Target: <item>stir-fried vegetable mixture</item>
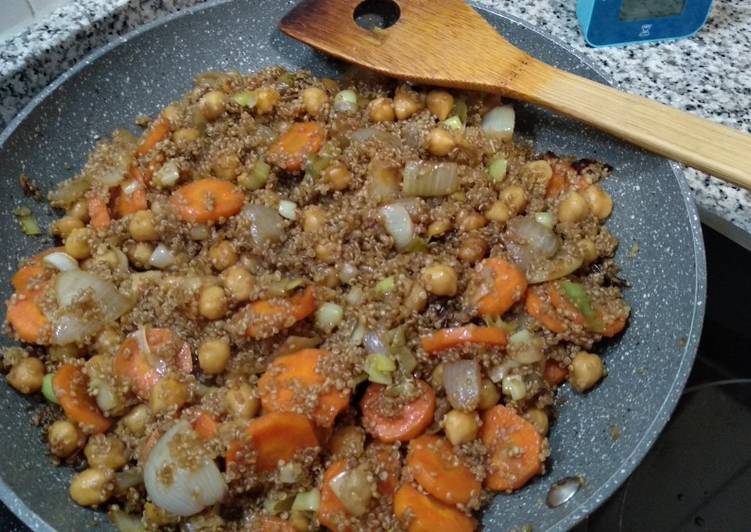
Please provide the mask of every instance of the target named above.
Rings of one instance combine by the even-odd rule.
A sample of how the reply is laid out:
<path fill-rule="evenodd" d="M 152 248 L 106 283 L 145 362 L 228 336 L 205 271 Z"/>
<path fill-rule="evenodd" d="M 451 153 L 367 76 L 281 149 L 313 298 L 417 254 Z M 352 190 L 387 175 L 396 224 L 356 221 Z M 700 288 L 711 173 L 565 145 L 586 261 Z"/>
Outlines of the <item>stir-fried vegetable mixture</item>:
<path fill-rule="evenodd" d="M 474 530 L 476 514 L 493 494 L 517 491 L 545 470 L 555 389 L 567 380 L 580 393 L 595 387 L 605 373 L 596 342 L 622 332 L 629 316 L 613 256 L 618 242 L 603 224 L 614 204 L 599 183 L 610 169 L 593 161 L 540 156 L 513 142 L 514 108 L 493 97 L 410 86 L 365 76 L 337 81 L 275 68 L 252 75 L 209 73 L 199 77 L 193 90 L 149 121 L 139 138 L 121 130 L 99 143 L 79 175 L 63 183 L 49 196 L 52 205 L 66 212 L 51 228 L 62 244 L 24 261 L 11 280 L 16 291 L 7 303 L 7 330 L 28 347 L 6 350 L 7 381 L 22 394 L 42 393 L 49 402 L 39 418 L 52 455 L 77 468 L 69 496 L 79 505 L 106 508 L 121 531 L 157 528 L 270 530 Z"/>

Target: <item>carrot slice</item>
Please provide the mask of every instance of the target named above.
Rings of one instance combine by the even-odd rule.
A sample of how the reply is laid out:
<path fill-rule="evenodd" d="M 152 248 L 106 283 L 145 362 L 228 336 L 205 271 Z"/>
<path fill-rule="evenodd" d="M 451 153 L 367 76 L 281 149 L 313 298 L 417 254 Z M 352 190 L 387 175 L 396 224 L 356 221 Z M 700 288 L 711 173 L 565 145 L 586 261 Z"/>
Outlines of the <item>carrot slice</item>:
<path fill-rule="evenodd" d="M 352 518 L 340 500 L 336 495 L 330 485 L 330 482 L 337 476 L 346 470 L 347 466 L 347 460 L 340 460 L 333 463 L 326 469 L 321 483 L 320 492 L 320 501 L 318 511 L 318 519 L 321 525 L 332 531 L 343 532 L 348 532 L 352 530 L 352 527 L 345 524 L 346 521 Z"/>
<path fill-rule="evenodd" d="M 244 193 L 229 181 L 213 178 L 205 178 L 194 181 L 179 188 L 172 194 L 170 200 L 175 208 L 180 219 L 184 221 L 198 223 L 212 222 L 235 215 L 241 210 L 245 199 Z"/>
<path fill-rule="evenodd" d="M 188 344 L 168 329 L 148 328 L 142 333 L 137 331 L 127 336 L 120 346 L 113 360 L 113 375 L 128 380 L 137 396 L 142 399 L 147 400 L 154 385 L 173 368 L 177 368 L 184 373 L 192 373 L 192 361 L 190 349 Z M 141 345 L 144 336 L 149 349 L 149 353 L 144 353 Z M 174 361 L 164 359 L 164 354 L 174 354 Z"/>
<path fill-rule="evenodd" d="M 557 172 L 554 172 L 546 187 L 546 198 L 553 198 L 558 196 L 564 189 L 566 185 L 566 179 L 565 175 Z"/>
<path fill-rule="evenodd" d="M 102 433 L 107 431 L 111 425 L 111 421 L 102 414 L 95 401 L 87 392 L 88 379 L 81 369 L 68 363 L 58 369 L 53 378 L 52 382 L 54 392 L 62 407 L 67 417 L 93 433 Z"/>
<path fill-rule="evenodd" d="M 169 122 L 165 119 L 159 119 L 154 121 L 151 127 L 142 138 L 136 150 L 136 156 L 141 156 L 146 154 L 154 148 L 154 146 L 167 137 L 170 131 Z"/>
<path fill-rule="evenodd" d="M 559 385 L 568 377 L 568 371 L 566 368 L 562 368 L 558 363 L 553 360 L 547 360 L 543 372 L 543 377 L 546 382 L 551 385 Z"/>
<path fill-rule="evenodd" d="M 206 412 L 201 412 L 195 420 L 193 421 L 192 426 L 196 433 L 197 433 L 201 440 L 207 440 L 216 436 L 218 429 L 218 424 L 214 417 Z"/>
<path fill-rule="evenodd" d="M 297 532 L 297 529 L 289 522 L 278 517 L 266 516 L 259 516 L 254 521 L 252 530 L 259 532 Z"/>
<path fill-rule="evenodd" d="M 473 495 L 481 494 L 482 487 L 469 468 L 459 462 L 450 443 L 444 438 L 433 435 L 423 435 L 411 441 L 407 457 L 406 464 L 415 481 L 431 495 L 443 502 L 449 504 L 468 504 Z"/>
<path fill-rule="evenodd" d="M 373 463 L 377 464 L 382 474 L 378 474 L 377 489 L 382 496 L 387 497 L 392 497 L 398 486 L 401 470 L 401 456 L 398 450 L 395 449 L 393 445 L 379 442 L 372 442 L 366 452 L 373 457 Z"/>
<path fill-rule="evenodd" d="M 259 472 L 269 472 L 276 469 L 280 460 L 289 461 L 301 450 L 318 446 L 318 442 L 313 425 L 306 417 L 299 414 L 273 412 L 259 417 L 251 421 L 246 430 L 249 447 L 255 451 L 255 469 Z M 243 448 L 243 442 L 235 440 L 229 446 L 226 458 L 229 467 L 238 464 L 241 458 L 240 454 Z"/>
<path fill-rule="evenodd" d="M 384 385 L 378 384 L 371 384 L 366 391 L 361 401 L 360 405 L 363 417 L 363 425 L 369 433 L 382 442 L 409 441 L 424 432 L 432 422 L 436 404 L 435 395 L 431 386 L 423 381 L 415 381 L 420 389 L 419 395 L 410 403 L 403 405 L 400 411 L 393 416 L 388 416 L 382 413 L 380 406 L 383 400 Z"/>
<path fill-rule="evenodd" d="M 566 329 L 565 324 L 556 316 L 552 310 L 548 308 L 543 299 L 538 295 L 534 289 L 530 289 L 527 293 L 525 307 L 527 313 L 549 330 L 556 333 L 563 333 Z"/>
<path fill-rule="evenodd" d="M 22 299 L 15 295 L 8 301 L 7 316 L 7 320 L 10 324 L 17 338 L 22 341 L 30 343 L 44 344 L 43 338 L 45 330 L 49 324 L 48 320 L 36 303 L 25 294 Z"/>
<path fill-rule="evenodd" d="M 121 187 L 114 200 L 114 211 L 118 218 L 120 218 L 148 208 L 148 204 L 146 192 L 142 184 L 128 193 L 124 190 L 131 187 Z"/>
<path fill-rule="evenodd" d="M 477 303 L 478 310 L 481 316 L 501 316 L 523 297 L 527 286 L 527 281 L 524 273 L 512 263 L 500 258 L 491 258 L 483 260 L 478 266 L 477 271 L 484 282 L 486 276 L 490 277 L 492 285 L 487 287 L 491 291 L 480 297 Z"/>
<path fill-rule="evenodd" d="M 330 356 L 328 352 L 316 349 L 303 349 L 303 350 L 277 358 L 269 366 L 258 382 L 258 389 L 263 410 L 269 412 L 293 412 L 300 408 L 302 402 L 309 401 L 311 397 L 317 396 L 317 401 L 312 416 L 317 425 L 331 427 L 336 416 L 349 405 L 349 392 L 341 391 L 331 388 L 323 394 L 321 389 L 326 380 L 326 376 L 318 372 L 317 368 L 322 358 Z"/>
<path fill-rule="evenodd" d="M 471 532 L 477 527 L 474 519 L 453 508 L 419 492 L 416 488 L 408 484 L 404 484 L 397 490 L 394 500 L 394 513 L 406 528 L 408 532 Z"/>
<path fill-rule="evenodd" d="M 522 487 L 533 477 L 542 471 L 542 438 L 533 425 L 510 409 L 502 405 L 498 405 L 484 412 L 480 436 L 488 451 L 489 473 L 485 480 L 485 485 L 489 490 L 510 492 Z"/>
<path fill-rule="evenodd" d="M 432 353 L 461 345 L 470 344 L 483 344 L 504 347 L 508 341 L 504 330 L 494 327 L 483 327 L 472 325 L 445 329 L 437 331 L 426 336 L 421 337 L 421 345 L 426 352 Z"/>
<path fill-rule="evenodd" d="M 267 155 L 267 160 L 271 163 L 290 172 L 295 172 L 302 169 L 307 157 L 318 152 L 322 146 L 325 139 L 325 131 L 322 126 L 314 122 L 305 122 L 294 124 L 281 135 L 269 149 Z"/>
<path fill-rule="evenodd" d="M 287 299 L 278 299 L 260 300 L 250 304 L 242 311 L 249 315 L 246 335 L 253 338 L 261 339 L 276 335 L 280 330 L 291 327 L 295 323 L 310 316 L 316 308 L 315 288 L 310 286 L 303 291 Z"/>
<path fill-rule="evenodd" d="M 98 230 L 105 230 L 109 228 L 111 224 L 111 218 L 107 204 L 103 199 L 97 196 L 91 195 L 87 197 L 88 214 L 89 212 L 91 226 Z"/>
<path fill-rule="evenodd" d="M 17 270 L 12 277 L 11 282 L 17 293 L 24 293 L 32 290 L 31 286 L 34 281 L 44 276 L 46 272 L 45 267 L 37 260 L 26 264 Z"/>
<path fill-rule="evenodd" d="M 619 316 L 614 320 L 606 324 L 601 332 L 602 336 L 610 338 L 615 336 L 624 330 L 628 319 L 626 316 Z"/>
<path fill-rule="evenodd" d="M 559 311 L 559 313 L 579 325 L 585 325 L 587 321 L 584 316 L 575 305 L 568 300 L 565 295 L 561 294 L 554 282 L 549 285 L 548 291 L 552 305 Z"/>

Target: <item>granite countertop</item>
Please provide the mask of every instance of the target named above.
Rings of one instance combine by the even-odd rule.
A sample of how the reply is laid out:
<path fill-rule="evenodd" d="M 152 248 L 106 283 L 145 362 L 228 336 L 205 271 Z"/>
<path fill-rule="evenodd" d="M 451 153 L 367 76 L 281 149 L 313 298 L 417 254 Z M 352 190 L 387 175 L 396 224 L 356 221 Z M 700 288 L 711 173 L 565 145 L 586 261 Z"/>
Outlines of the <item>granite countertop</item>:
<path fill-rule="evenodd" d="M 638 45 L 621 48 L 593 49 L 584 45 L 575 16 L 575 0 L 478 0 L 483 4 L 509 13 L 536 25 L 546 33 L 567 43 L 613 77 L 624 90 L 643 95 L 745 131 L 751 130 L 751 4 L 743 0 L 717 0 L 707 25 L 693 38 L 669 43 Z M 56 10 L 53 14 L 0 45 L 0 130 L 39 91 L 92 50 L 155 18 L 200 3 L 204 0 L 79 0 Z M 751 194 L 689 168 L 686 175 L 704 221 L 751 250 Z"/>

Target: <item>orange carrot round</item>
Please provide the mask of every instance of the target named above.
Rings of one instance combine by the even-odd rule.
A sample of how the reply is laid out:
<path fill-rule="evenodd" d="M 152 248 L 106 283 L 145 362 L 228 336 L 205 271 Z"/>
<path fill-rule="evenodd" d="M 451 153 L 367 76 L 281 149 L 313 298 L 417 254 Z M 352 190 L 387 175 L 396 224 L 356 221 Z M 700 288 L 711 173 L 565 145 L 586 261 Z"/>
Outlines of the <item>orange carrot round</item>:
<path fill-rule="evenodd" d="M 170 131 L 170 127 L 169 122 L 165 119 L 161 118 L 153 122 L 153 123 L 141 140 L 136 150 L 136 156 L 141 156 L 146 154 L 153 149 L 156 144 L 165 139 L 168 135 Z"/>
<path fill-rule="evenodd" d="M 476 529 L 476 523 L 471 517 L 420 492 L 410 484 L 404 484 L 397 491 L 394 498 L 394 514 L 406 528 L 408 532 L 470 532 Z"/>
<path fill-rule="evenodd" d="M 229 181 L 213 178 L 205 178 L 191 182 L 177 189 L 171 196 L 170 200 L 175 208 L 180 219 L 187 222 L 200 223 L 212 222 L 235 215 L 241 210 L 245 199 L 244 193 Z"/>
<path fill-rule="evenodd" d="M 498 405 L 484 412 L 480 436 L 488 452 L 489 473 L 485 480 L 485 485 L 489 490 L 511 492 L 522 487 L 533 477 L 542 471 L 543 439 L 532 424 L 517 414 L 513 410 L 502 405 Z"/>
<path fill-rule="evenodd" d="M 383 399 L 384 386 L 380 384 L 371 384 L 366 391 L 361 401 L 360 405 L 363 417 L 363 425 L 368 432 L 382 442 L 408 441 L 423 433 L 432 422 L 435 409 L 435 395 L 431 387 L 423 381 L 415 381 L 420 388 L 419 395 L 411 403 L 405 404 L 395 416 L 387 416 L 380 412 L 380 405 Z"/>
<path fill-rule="evenodd" d="M 214 417 L 206 412 L 201 412 L 192 423 L 193 430 L 197 433 L 201 440 L 207 440 L 216 436 L 218 429 L 218 424 Z"/>
<path fill-rule="evenodd" d="M 148 203 L 145 189 L 141 183 L 129 193 L 125 192 L 125 187 L 121 187 L 114 199 L 114 211 L 118 218 L 120 218 L 148 208 Z"/>
<path fill-rule="evenodd" d="M 407 457 L 406 464 L 413 478 L 426 491 L 437 499 L 448 504 L 468 504 L 473 495 L 481 494 L 482 487 L 468 467 L 459 463 L 451 445 L 445 438 L 433 435 L 423 435 L 411 441 Z"/>
<path fill-rule="evenodd" d="M 479 313 L 483 316 L 501 316 L 517 302 L 522 299 L 527 288 L 527 281 L 524 273 L 512 263 L 500 258 L 487 258 L 477 266 L 477 274 L 481 276 L 481 282 L 490 282 L 490 292 L 485 294 L 476 302 Z"/>
<path fill-rule="evenodd" d="M 279 299 L 259 300 L 248 305 L 243 312 L 248 313 L 246 335 L 253 338 L 260 339 L 272 336 L 281 330 L 290 327 L 295 323 L 310 316 L 316 308 L 315 290 L 313 286 L 309 286 L 304 290 L 287 299 Z"/>
<path fill-rule="evenodd" d="M 353 519 L 344 506 L 331 487 L 330 482 L 337 476 L 346 470 L 347 466 L 346 460 L 340 460 L 331 464 L 326 470 L 322 479 L 320 490 L 320 501 L 318 511 L 318 518 L 321 525 L 333 531 L 344 532 L 352 531 L 352 527 L 345 524 L 346 520 Z"/>
<path fill-rule="evenodd" d="M 318 152 L 322 146 L 325 139 L 325 131 L 322 126 L 314 122 L 304 122 L 294 124 L 282 134 L 268 150 L 267 159 L 270 163 L 290 172 L 296 172 L 302 169 L 307 157 Z"/>
<path fill-rule="evenodd" d="M 627 316 L 618 316 L 613 320 L 605 324 L 603 329 L 601 333 L 602 336 L 610 338 L 615 336 L 624 330 L 628 320 Z M 600 317 L 602 313 L 598 312 L 598 314 Z"/>
<path fill-rule="evenodd" d="M 426 352 L 432 353 L 461 345 L 470 344 L 483 344 L 504 347 L 508 341 L 504 330 L 494 327 L 483 327 L 472 325 L 458 327 L 440 330 L 425 336 L 421 337 L 421 345 Z"/>
<path fill-rule="evenodd" d="M 26 295 L 20 297 L 17 294 L 8 301 L 7 316 L 7 320 L 10 324 L 17 338 L 22 341 L 29 343 L 44 344 L 43 335 L 49 324 L 48 320 L 38 305 Z"/>
<path fill-rule="evenodd" d="M 586 320 L 584 316 L 575 305 L 568 300 L 558 289 L 555 283 L 551 283 L 549 286 L 548 291 L 552 305 L 561 314 L 577 324 L 582 325 L 586 325 Z"/>
<path fill-rule="evenodd" d="M 525 304 L 525 309 L 528 314 L 549 330 L 556 333 L 561 333 L 565 331 L 566 327 L 565 323 L 556 316 L 553 310 L 548 307 L 545 302 L 535 289 L 530 289 L 527 293 Z"/>
<path fill-rule="evenodd" d="M 111 224 L 111 218 L 107 202 L 99 196 L 89 195 L 87 199 L 87 206 L 90 219 L 90 223 L 92 227 L 98 230 L 105 230 L 109 228 Z"/>
<path fill-rule="evenodd" d="M 341 391 L 331 388 L 321 394 L 321 387 L 325 384 L 326 376 L 318 372 L 318 365 L 323 358 L 330 356 L 328 352 L 316 349 L 303 349 L 303 350 L 279 357 L 270 364 L 258 382 L 258 389 L 263 410 L 269 412 L 292 412 L 299 408 L 301 403 L 313 396 L 317 396 L 317 403 L 312 414 L 314 421 L 322 427 L 332 427 L 335 417 L 349 405 L 349 392 Z"/>
<path fill-rule="evenodd" d="M 543 377 L 546 382 L 551 385 L 560 385 L 564 381 L 565 381 L 568 375 L 568 371 L 566 368 L 562 368 L 558 363 L 553 360 L 547 360 L 544 368 Z"/>
<path fill-rule="evenodd" d="M 564 174 L 558 172 L 554 172 L 546 187 L 546 198 L 553 198 L 558 196 L 564 189 L 566 185 L 566 178 Z"/>
<path fill-rule="evenodd" d="M 54 375 L 52 383 L 55 394 L 67 417 L 78 424 L 85 430 L 94 433 L 102 433 L 107 431 L 111 425 L 111 421 L 102 414 L 95 401 L 87 392 L 88 379 L 81 369 L 73 365 L 67 364 L 60 367 Z"/>
<path fill-rule="evenodd" d="M 152 328 L 147 328 L 143 333 L 150 352 L 144 354 L 138 338 L 141 333 L 135 332 L 127 336 L 120 346 L 113 360 L 113 375 L 128 380 L 137 396 L 145 400 L 149 398 L 151 390 L 156 383 L 173 368 L 177 368 L 184 373 L 190 373 L 192 369 L 192 361 L 190 349 L 187 343 L 178 337 L 168 329 Z M 164 360 L 160 358 L 159 353 L 168 349 L 175 354 L 174 360 Z M 169 348 L 170 343 L 175 345 Z"/>

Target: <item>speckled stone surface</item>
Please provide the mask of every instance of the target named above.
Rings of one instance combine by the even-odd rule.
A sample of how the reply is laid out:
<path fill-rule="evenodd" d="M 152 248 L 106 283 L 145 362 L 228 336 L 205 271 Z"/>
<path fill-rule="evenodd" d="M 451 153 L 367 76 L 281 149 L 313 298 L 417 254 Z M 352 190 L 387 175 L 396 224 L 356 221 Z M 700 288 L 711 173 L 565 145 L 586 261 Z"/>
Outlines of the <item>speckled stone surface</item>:
<path fill-rule="evenodd" d="M 663 102 L 747 131 L 751 128 L 751 4 L 746 0 L 717 0 L 708 24 L 692 39 L 652 45 L 640 45 L 623 48 L 593 49 L 585 46 L 578 29 L 574 0 L 479 0 L 482 4 L 507 12 L 539 27 L 543 32 L 561 40 L 592 61 L 626 90 L 654 98 Z M 41 89 L 93 49 L 156 17 L 202 2 L 202 0 L 80 0 L 59 9 L 47 19 L 35 24 L 22 34 L 0 45 L 0 129 Z M 688 170 L 686 174 L 704 221 L 751 249 L 751 194 L 694 170 Z"/>

